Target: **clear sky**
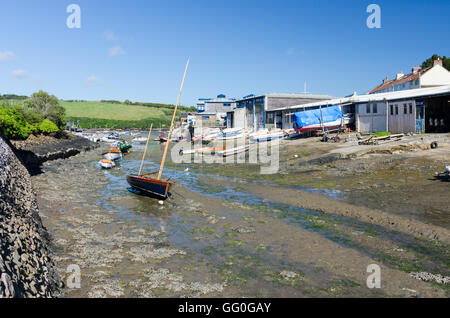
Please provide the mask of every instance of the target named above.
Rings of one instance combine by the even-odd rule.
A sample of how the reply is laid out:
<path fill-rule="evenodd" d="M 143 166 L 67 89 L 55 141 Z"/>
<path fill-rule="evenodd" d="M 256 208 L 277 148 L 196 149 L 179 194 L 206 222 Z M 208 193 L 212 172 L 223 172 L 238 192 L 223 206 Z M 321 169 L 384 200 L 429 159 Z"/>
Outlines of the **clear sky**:
<path fill-rule="evenodd" d="M 305 80 L 308 92 L 338 96 L 348 95 L 355 91 L 365 93 L 380 83 L 385 76 L 393 77 L 399 71 L 407 72 L 434 53 L 450 56 L 450 1 L 386 0 L 354 0 L 330 1 L 200 0 L 161 1 L 141 0 L 16 0 L 0 2 L 0 94 L 11 93 L 28 95 L 42 88 L 62 99 L 110 99 L 175 103 L 185 63 L 189 56 L 191 61 L 181 101 L 185 105 L 193 105 L 198 97 L 213 97 L 220 93 L 233 97 L 270 92 L 303 92 Z M 381 29 L 370 29 L 366 26 L 367 6 L 376 2 L 381 8 Z M 81 7 L 81 29 L 70 29 L 66 26 L 67 6 L 73 3 Z"/>

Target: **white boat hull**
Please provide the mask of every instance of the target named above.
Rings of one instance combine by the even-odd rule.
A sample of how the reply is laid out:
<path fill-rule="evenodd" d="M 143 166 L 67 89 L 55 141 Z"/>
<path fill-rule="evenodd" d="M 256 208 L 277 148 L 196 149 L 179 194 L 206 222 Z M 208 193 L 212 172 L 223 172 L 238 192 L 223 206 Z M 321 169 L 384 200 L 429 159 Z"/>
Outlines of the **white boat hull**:
<path fill-rule="evenodd" d="M 145 144 L 147 140 L 147 138 L 135 138 L 132 140 L 132 144 L 133 143 Z"/>
<path fill-rule="evenodd" d="M 100 160 L 99 162 L 100 166 L 104 169 L 112 169 L 114 166 L 115 168 L 115 166 L 114 162 L 108 162 L 110 163 L 103 162 Z"/>
<path fill-rule="evenodd" d="M 115 161 L 121 159 L 122 157 L 121 153 L 106 153 L 102 155 L 104 156 L 103 157 L 108 160 Z"/>

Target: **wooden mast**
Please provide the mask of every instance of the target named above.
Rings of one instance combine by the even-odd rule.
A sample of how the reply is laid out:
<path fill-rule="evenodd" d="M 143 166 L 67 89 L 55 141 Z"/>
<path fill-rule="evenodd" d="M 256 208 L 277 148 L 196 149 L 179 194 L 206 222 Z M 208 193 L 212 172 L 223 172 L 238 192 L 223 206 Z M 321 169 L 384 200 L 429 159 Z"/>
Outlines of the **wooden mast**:
<path fill-rule="evenodd" d="M 145 157 L 148 146 L 149 141 L 152 130 L 153 123 L 152 123 L 150 128 L 144 151 L 141 163 L 138 176 L 141 176 L 141 173 Z"/>
<path fill-rule="evenodd" d="M 179 92 L 172 119 L 170 127 L 167 138 L 168 138 L 165 147 L 160 167 L 157 179 L 160 180 L 161 178 L 162 173 L 167 153 L 168 147 L 170 142 L 172 129 L 176 115 L 176 113 L 180 98 L 184 82 L 188 67 L 189 63 L 189 58 L 188 60 L 185 69 Z"/>

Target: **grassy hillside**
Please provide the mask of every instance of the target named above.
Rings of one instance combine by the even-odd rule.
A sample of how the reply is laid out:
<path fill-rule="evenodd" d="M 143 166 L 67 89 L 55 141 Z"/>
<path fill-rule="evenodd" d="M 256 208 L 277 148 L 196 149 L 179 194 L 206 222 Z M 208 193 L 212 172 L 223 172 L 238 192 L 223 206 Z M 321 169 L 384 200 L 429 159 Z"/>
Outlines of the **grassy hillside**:
<path fill-rule="evenodd" d="M 80 124 L 83 128 L 98 127 L 121 128 L 147 128 L 152 122 L 154 126 L 169 125 L 173 112 L 173 105 L 153 104 L 138 105 L 137 103 L 121 103 L 114 101 L 60 101 L 60 105 L 66 109 L 66 115 L 69 121 L 75 121 L 79 120 Z M 193 108 L 179 107 L 178 116 L 181 112 L 188 111 L 193 111 Z"/>

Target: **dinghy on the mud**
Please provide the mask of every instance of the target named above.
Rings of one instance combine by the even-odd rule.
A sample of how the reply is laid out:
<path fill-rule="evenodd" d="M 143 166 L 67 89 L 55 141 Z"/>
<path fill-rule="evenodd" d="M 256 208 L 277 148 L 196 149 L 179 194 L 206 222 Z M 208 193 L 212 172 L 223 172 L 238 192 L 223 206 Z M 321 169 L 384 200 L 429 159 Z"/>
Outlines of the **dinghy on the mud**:
<path fill-rule="evenodd" d="M 132 139 L 132 143 L 137 144 L 144 144 L 146 142 L 147 138 L 143 137 L 140 137 Z"/>
<path fill-rule="evenodd" d="M 225 157 L 238 154 L 244 152 L 248 151 L 250 149 L 250 145 L 244 145 L 242 146 L 236 147 L 219 151 L 216 152 L 217 155 L 221 155 L 224 157 Z"/>
<path fill-rule="evenodd" d="M 99 161 L 100 166 L 104 169 L 113 169 L 111 168 L 115 167 L 115 163 L 113 161 L 105 159 L 103 159 Z"/>
<path fill-rule="evenodd" d="M 214 154 L 219 151 L 223 151 L 227 149 L 226 148 L 225 146 L 221 147 L 211 147 L 196 149 L 195 148 L 191 149 L 185 149 L 187 150 L 181 149 L 179 152 L 180 155 L 184 155 L 196 153 L 199 154 Z"/>
<path fill-rule="evenodd" d="M 119 148 L 122 153 L 129 153 L 131 148 L 132 148 L 132 145 L 131 145 L 126 142 L 122 142 L 121 144 L 120 142 Z"/>
<path fill-rule="evenodd" d="M 239 128 L 237 129 L 227 129 L 223 130 L 221 134 L 218 135 L 216 139 L 219 140 L 230 140 L 239 139 L 243 137 L 243 133 L 241 128 L 240 130 Z"/>
<path fill-rule="evenodd" d="M 259 143 L 260 142 L 270 141 L 272 140 L 279 139 L 283 138 L 286 134 L 283 130 L 277 129 L 279 130 L 265 131 L 257 132 L 249 135 L 251 141 Z"/>
<path fill-rule="evenodd" d="M 103 158 L 109 160 L 113 161 L 120 160 L 122 157 L 122 152 L 118 149 L 111 149 L 106 152 L 102 154 Z"/>

